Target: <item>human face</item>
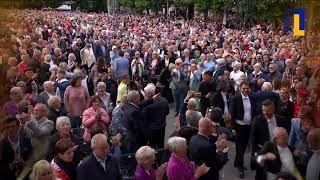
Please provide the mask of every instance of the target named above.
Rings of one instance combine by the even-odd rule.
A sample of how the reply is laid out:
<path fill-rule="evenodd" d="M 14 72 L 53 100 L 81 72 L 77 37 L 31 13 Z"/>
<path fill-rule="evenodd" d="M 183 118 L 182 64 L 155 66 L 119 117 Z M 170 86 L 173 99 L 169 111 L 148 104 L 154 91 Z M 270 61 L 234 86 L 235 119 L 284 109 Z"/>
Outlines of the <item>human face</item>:
<path fill-rule="evenodd" d="M 107 142 L 99 142 L 98 144 L 97 142 L 95 149 L 94 147 L 93 151 L 97 157 L 101 159 L 105 159 L 107 157 L 108 147 L 108 146 Z"/>
<path fill-rule="evenodd" d="M 31 77 L 35 74 L 34 73 L 32 70 L 29 70 L 25 71 L 25 76 L 30 79 L 31 78 L 33 78 Z"/>
<path fill-rule="evenodd" d="M 10 93 L 10 99 L 14 101 L 19 99 L 19 92 L 15 91 L 16 90 L 11 90 Z"/>
<path fill-rule="evenodd" d="M 17 136 L 17 131 L 18 133 L 19 128 L 16 122 L 14 121 L 9 123 L 4 127 L 6 127 L 6 131 L 9 137 L 13 137 Z"/>
<path fill-rule="evenodd" d="M 282 133 L 277 134 L 275 138 L 276 138 L 276 141 L 278 145 L 283 146 L 287 146 L 288 142 L 288 135 L 284 132 L 280 132 Z"/>
<path fill-rule="evenodd" d="M 59 127 L 58 130 L 60 133 L 61 134 L 66 135 L 67 133 L 68 135 L 71 129 L 71 125 L 69 123 L 63 122 L 62 122 Z"/>
<path fill-rule="evenodd" d="M 52 180 L 53 178 L 53 174 L 51 170 L 52 169 L 47 169 L 49 170 L 44 171 L 40 174 L 39 175 L 39 180 Z"/>
<path fill-rule="evenodd" d="M 289 99 L 289 95 L 285 90 L 281 90 L 280 93 L 280 98 L 282 102 L 287 102 Z"/>
<path fill-rule="evenodd" d="M 240 87 L 241 94 L 242 93 L 244 96 L 248 96 L 250 91 L 250 89 L 248 85 L 244 84 Z"/>
<path fill-rule="evenodd" d="M 48 84 L 46 88 L 46 91 L 52 94 L 54 92 L 54 88 L 53 84 Z"/>
<path fill-rule="evenodd" d="M 271 106 L 262 106 L 262 109 L 263 115 L 266 117 L 264 118 L 271 119 L 274 113 L 273 107 Z"/>
<path fill-rule="evenodd" d="M 73 147 L 70 148 L 62 154 L 59 153 L 58 156 L 65 162 L 72 162 L 73 160 L 74 154 Z"/>
<path fill-rule="evenodd" d="M 33 110 L 34 117 L 38 120 L 42 118 L 43 116 L 44 118 L 45 113 L 43 108 L 40 106 L 35 106 L 35 108 Z"/>
<path fill-rule="evenodd" d="M 100 101 L 98 100 L 94 100 L 92 103 L 93 110 L 94 109 L 96 110 L 100 108 Z"/>
<path fill-rule="evenodd" d="M 98 90 L 98 94 L 103 95 L 104 95 L 105 91 L 106 90 L 104 86 L 100 86 L 96 89 Z"/>
<path fill-rule="evenodd" d="M 208 82 L 211 78 L 209 75 L 205 74 L 203 74 L 202 77 L 204 82 Z"/>

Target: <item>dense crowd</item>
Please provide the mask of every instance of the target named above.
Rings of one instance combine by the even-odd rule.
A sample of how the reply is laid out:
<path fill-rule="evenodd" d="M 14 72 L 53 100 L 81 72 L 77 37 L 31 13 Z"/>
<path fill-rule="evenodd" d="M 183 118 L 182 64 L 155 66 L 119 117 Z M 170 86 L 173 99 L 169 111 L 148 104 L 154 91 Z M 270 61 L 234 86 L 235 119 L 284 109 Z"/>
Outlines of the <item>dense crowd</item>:
<path fill-rule="evenodd" d="M 212 180 L 225 179 L 223 167 L 229 160 L 227 141 L 235 141 L 236 155 L 233 162 L 239 173 L 239 178 L 245 178 L 247 168 L 244 163 L 244 154 L 249 146 L 251 153 L 250 168 L 256 171 L 256 180 L 291 179 L 317 180 L 320 176 L 320 68 L 307 64 L 308 44 L 304 38 L 293 37 L 291 32 L 284 33 L 281 28 L 262 24 L 246 29 L 234 29 L 235 25 L 224 26 L 216 21 L 169 19 L 163 16 L 116 15 L 73 12 L 64 12 L 29 10 L 16 10 L 10 16 L 12 22 L 5 24 L 0 41 L 0 73 L 4 97 L 0 152 L 0 179 L 63 180 L 113 179 L 158 180 L 162 179 L 177 180 Z M 176 126 L 175 132 L 166 132 L 166 120 L 170 110 L 170 103 L 174 103 L 175 118 L 168 121 Z M 166 143 L 165 133 L 172 134 Z M 319 33 L 313 37 L 320 42 Z"/>

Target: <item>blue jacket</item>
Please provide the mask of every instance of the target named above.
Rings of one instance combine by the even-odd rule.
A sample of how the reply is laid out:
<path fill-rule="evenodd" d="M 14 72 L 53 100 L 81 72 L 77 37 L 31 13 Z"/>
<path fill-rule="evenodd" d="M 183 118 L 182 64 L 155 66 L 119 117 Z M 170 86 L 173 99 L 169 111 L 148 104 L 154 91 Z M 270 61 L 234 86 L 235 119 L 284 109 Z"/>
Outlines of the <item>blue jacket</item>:
<path fill-rule="evenodd" d="M 129 61 L 128 59 L 123 57 L 119 57 L 114 60 L 115 61 L 114 66 L 115 66 L 114 68 L 116 77 L 118 78 L 123 74 L 129 75 Z"/>
<path fill-rule="evenodd" d="M 61 81 L 63 82 L 58 83 L 60 82 L 56 82 L 54 85 L 54 88 L 56 92 L 58 87 L 59 89 L 61 101 L 63 104 L 64 97 L 64 93 L 66 89 L 70 84 L 70 82 L 68 81 Z"/>

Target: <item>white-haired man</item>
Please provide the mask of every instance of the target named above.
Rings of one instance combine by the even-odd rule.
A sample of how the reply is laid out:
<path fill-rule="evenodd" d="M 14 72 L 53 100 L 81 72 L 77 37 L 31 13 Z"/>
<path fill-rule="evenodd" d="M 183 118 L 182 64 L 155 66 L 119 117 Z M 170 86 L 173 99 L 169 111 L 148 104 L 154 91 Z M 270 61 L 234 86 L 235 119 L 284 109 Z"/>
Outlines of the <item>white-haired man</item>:
<path fill-rule="evenodd" d="M 37 98 L 37 102 L 44 104 L 48 106 L 48 103 L 47 102 L 50 96 L 54 95 L 54 82 L 50 81 L 46 81 L 43 83 L 43 87 L 44 91 L 39 94 Z"/>
<path fill-rule="evenodd" d="M 167 100 L 163 97 L 159 97 L 159 98 L 154 100 L 153 103 L 145 107 L 143 111 L 145 116 L 146 123 L 147 123 L 146 127 L 148 127 L 148 133 L 147 133 L 150 146 L 151 146 L 155 148 L 163 148 L 164 146 L 164 141 L 166 122 L 166 117 L 169 113 L 169 105 Z M 153 83 L 149 83 L 144 89 L 145 97 L 146 99 L 150 99 L 154 96 L 156 91 L 156 87 Z"/>
<path fill-rule="evenodd" d="M 86 180 L 91 179 L 98 180 L 102 180 L 106 179 L 111 180 L 120 180 L 122 179 L 120 174 L 119 163 L 112 156 L 108 154 L 108 143 L 106 135 L 102 134 L 97 134 L 92 137 L 91 141 L 91 145 L 92 153 L 87 159 L 82 162 L 78 168 L 77 173 L 77 179 L 80 180 Z"/>

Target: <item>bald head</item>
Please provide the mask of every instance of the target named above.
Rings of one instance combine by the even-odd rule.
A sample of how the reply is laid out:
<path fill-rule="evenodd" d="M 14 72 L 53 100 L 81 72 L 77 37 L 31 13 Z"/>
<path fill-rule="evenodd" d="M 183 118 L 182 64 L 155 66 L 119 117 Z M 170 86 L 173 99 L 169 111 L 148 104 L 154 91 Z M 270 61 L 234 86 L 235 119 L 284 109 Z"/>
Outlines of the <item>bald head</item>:
<path fill-rule="evenodd" d="M 105 159 L 107 155 L 108 146 L 107 141 L 107 136 L 104 134 L 97 134 L 93 136 L 91 140 L 91 148 L 94 154 L 101 159 Z"/>
<path fill-rule="evenodd" d="M 208 135 L 212 134 L 212 132 L 213 122 L 208 118 L 201 118 L 198 123 L 199 129 L 199 133 L 203 134 L 208 136 Z"/>
<path fill-rule="evenodd" d="M 278 145 L 282 147 L 287 147 L 288 143 L 288 134 L 285 128 L 281 127 L 276 127 L 273 131 L 274 139 L 277 145 Z"/>

